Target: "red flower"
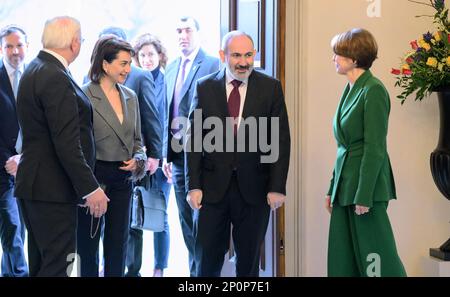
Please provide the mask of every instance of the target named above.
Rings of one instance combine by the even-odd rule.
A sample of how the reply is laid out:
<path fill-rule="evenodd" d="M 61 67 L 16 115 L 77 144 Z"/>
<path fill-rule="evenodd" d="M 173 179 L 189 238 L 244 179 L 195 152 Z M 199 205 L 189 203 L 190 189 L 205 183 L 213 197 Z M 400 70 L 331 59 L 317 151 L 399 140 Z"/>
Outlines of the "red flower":
<path fill-rule="evenodd" d="M 403 69 L 402 72 L 403 75 L 411 75 L 412 73 L 413 72 L 409 69 Z"/>
<path fill-rule="evenodd" d="M 411 41 L 410 44 L 413 50 L 417 50 L 419 47 L 417 43 L 417 40 L 413 40 L 415 41 Z"/>
<path fill-rule="evenodd" d="M 450 34 L 448 34 L 448 41 L 450 44 Z"/>
<path fill-rule="evenodd" d="M 394 69 L 394 67 L 391 71 L 392 74 L 396 75 L 400 75 L 401 73 L 402 72 L 398 69 Z"/>
<path fill-rule="evenodd" d="M 410 57 L 409 57 L 405 60 L 406 62 L 406 63 L 410 65 L 411 64 L 415 61 Z"/>

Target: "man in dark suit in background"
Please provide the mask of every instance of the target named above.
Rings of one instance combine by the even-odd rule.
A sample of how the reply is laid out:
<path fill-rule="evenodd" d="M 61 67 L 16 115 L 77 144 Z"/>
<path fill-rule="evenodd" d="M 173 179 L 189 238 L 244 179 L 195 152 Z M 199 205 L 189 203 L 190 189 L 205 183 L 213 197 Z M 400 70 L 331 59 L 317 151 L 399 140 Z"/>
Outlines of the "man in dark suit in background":
<path fill-rule="evenodd" d="M 264 239 L 270 214 L 270 208 L 275 209 L 282 205 L 285 200 L 290 151 L 290 138 L 288 118 L 280 81 L 253 70 L 255 52 L 252 38 L 243 32 L 233 31 L 224 36 L 222 44 L 221 58 L 226 65 L 226 69 L 199 80 L 190 113 L 190 127 L 187 134 L 186 153 L 186 182 L 188 193 L 187 199 L 192 208 L 197 210 L 195 218 L 195 252 L 198 276 L 219 277 L 229 243 L 231 223 L 233 225 L 232 234 L 236 255 L 236 275 L 244 277 L 254 277 L 259 275 L 260 246 Z M 221 128 L 215 125 L 214 131 L 223 133 L 220 139 L 215 139 L 215 144 L 223 142 L 221 147 L 213 149 L 207 147 L 206 136 L 213 129 L 202 126 L 207 118 L 219 121 Z M 197 118 L 196 113 L 201 113 L 201 117 Z M 270 146 L 270 150 L 266 150 L 266 145 Z"/>
<path fill-rule="evenodd" d="M 0 54 L 4 57 L 0 62 L 0 113 L 2 118 L 0 126 L 0 233 L 3 252 L 1 266 L 2 276 L 10 277 L 23 276 L 28 276 L 28 269 L 23 248 L 24 248 L 25 228 L 17 203 L 16 199 L 13 194 L 14 186 L 14 181 L 20 156 L 16 151 L 15 147 L 19 131 L 19 127 L 16 110 L 16 102 L 18 85 L 25 68 L 24 61 L 28 46 L 27 36 L 23 29 L 13 25 L 4 27 L 0 31 Z"/>
<path fill-rule="evenodd" d="M 182 17 L 176 27 L 181 56 L 178 58 L 167 67 L 165 79 L 166 83 L 167 108 L 166 123 L 164 127 L 164 149 L 163 153 L 166 158 L 163 167 L 164 172 L 168 179 L 172 179 L 174 187 L 179 214 L 180 223 L 185 243 L 189 252 L 189 265 L 191 277 L 195 275 L 193 226 L 192 210 L 186 201 L 185 174 L 184 173 L 184 153 L 182 149 L 182 144 L 184 136 L 183 128 L 187 123 L 187 120 L 184 124 L 182 118 L 187 119 L 196 83 L 198 79 L 216 71 L 220 68 L 220 62 L 218 58 L 208 56 L 200 46 L 199 25 L 197 21 L 191 17 Z"/>
<path fill-rule="evenodd" d="M 23 138 L 22 155 L 17 173 L 15 190 L 28 232 L 28 255 L 30 276 L 69 276 L 75 256 L 76 248 L 77 204 L 83 203 L 95 217 L 100 217 L 106 212 L 108 199 L 95 178 L 93 172 L 95 157 L 95 145 L 93 136 L 92 109 L 89 100 L 72 78 L 68 67 L 79 55 L 82 42 L 80 23 L 76 19 L 69 17 L 56 17 L 46 22 L 42 38 L 44 48 L 25 70 L 19 86 L 17 105 L 19 121 Z"/>

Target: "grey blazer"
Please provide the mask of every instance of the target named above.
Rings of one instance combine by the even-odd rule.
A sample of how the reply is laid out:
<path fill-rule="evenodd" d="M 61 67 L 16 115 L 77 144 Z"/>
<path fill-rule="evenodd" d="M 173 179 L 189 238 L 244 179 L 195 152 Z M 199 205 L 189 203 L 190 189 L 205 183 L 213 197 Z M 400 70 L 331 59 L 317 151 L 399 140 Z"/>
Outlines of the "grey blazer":
<path fill-rule="evenodd" d="M 124 116 L 123 124 L 121 124 L 106 96 L 98 83 L 89 82 L 82 88 L 91 101 L 94 111 L 93 119 L 94 125 L 94 133 L 96 148 L 96 159 L 104 161 L 125 161 L 134 158 L 138 160 L 145 160 L 146 158 L 142 143 L 140 114 L 137 96 L 132 90 L 122 85 L 117 84 L 121 99 Z"/>

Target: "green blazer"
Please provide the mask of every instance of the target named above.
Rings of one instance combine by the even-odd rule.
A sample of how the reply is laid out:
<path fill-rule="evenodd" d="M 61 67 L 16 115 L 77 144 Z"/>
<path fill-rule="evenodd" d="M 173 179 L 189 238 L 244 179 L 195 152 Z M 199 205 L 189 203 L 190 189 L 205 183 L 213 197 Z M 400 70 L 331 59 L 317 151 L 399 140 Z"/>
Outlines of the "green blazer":
<path fill-rule="evenodd" d="M 337 157 L 328 193 L 331 197 L 331 202 L 335 203 L 336 198 L 340 206 L 357 205 L 372 207 L 374 201 L 387 201 L 391 199 L 396 199 L 395 185 L 386 144 L 390 106 L 389 94 L 380 80 L 373 76 L 370 71 L 366 71 L 358 79 L 351 89 L 349 83 L 345 89 L 335 115 L 333 128 L 338 147 L 337 152 Z"/>

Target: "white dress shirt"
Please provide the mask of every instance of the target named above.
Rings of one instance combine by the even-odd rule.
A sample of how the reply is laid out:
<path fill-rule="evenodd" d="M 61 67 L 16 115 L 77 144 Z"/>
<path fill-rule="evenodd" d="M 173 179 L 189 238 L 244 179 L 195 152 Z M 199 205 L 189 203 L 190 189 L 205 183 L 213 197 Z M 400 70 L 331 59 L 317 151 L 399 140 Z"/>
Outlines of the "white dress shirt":
<path fill-rule="evenodd" d="M 64 65 L 64 67 L 68 70 L 69 65 L 66 59 L 57 53 L 53 51 L 47 49 L 43 49 L 42 51 L 46 52 L 51 55 L 53 56 Z"/>
<path fill-rule="evenodd" d="M 10 82 L 12 88 L 14 84 L 14 77 L 16 69 L 7 62 L 5 58 L 3 58 L 3 63 L 7 72 Z M 24 70 L 25 66 L 23 62 L 19 67 L 18 69 L 20 73 L 19 79 L 19 81 L 21 76 L 24 72 Z"/>

